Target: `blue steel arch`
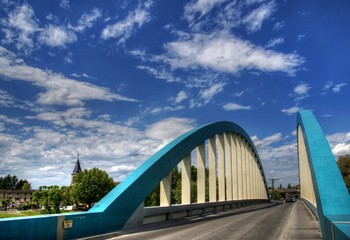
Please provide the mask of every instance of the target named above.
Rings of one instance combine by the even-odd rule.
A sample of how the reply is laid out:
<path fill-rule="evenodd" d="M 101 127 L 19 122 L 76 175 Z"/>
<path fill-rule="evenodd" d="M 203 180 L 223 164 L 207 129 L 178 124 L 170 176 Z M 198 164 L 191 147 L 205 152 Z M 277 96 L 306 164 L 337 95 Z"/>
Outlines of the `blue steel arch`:
<path fill-rule="evenodd" d="M 110 192 L 87 212 L 36 218 L 18 219 L 22 222 L 0 220 L 0 232 L 7 234 L 6 239 L 19 239 L 28 237 L 24 231 L 18 231 L 17 224 L 21 224 L 21 229 L 34 229 L 37 233 L 31 233 L 37 239 L 46 239 L 58 236 L 65 238 L 72 238 L 87 235 L 103 233 L 122 229 L 124 225 L 133 213 L 148 195 L 171 170 L 188 154 L 199 145 L 211 137 L 224 132 L 231 132 L 241 135 L 248 143 L 253 150 L 264 181 L 266 192 L 268 195 L 266 180 L 259 156 L 253 142 L 245 131 L 235 123 L 225 121 L 208 124 L 191 130 L 175 139 L 151 157 L 146 161 Z M 60 231 L 61 225 L 64 220 L 73 220 L 73 228 Z M 45 229 L 44 231 L 39 229 Z"/>
<path fill-rule="evenodd" d="M 313 184 L 317 206 L 317 211 L 319 219 L 322 235 L 324 239 L 350 239 L 350 196 L 339 170 L 337 164 L 327 140 L 324 135 L 322 129 L 311 111 L 304 110 L 298 112 L 297 119 L 297 123 L 301 128 L 304 139 Z"/>
<path fill-rule="evenodd" d="M 189 153 L 196 147 L 209 138 L 224 132 L 232 132 L 241 135 L 249 144 L 252 148 L 255 155 L 258 160 L 259 167 L 263 175 L 263 179 L 265 180 L 265 187 L 267 187 L 265 177 L 259 156 L 255 147 L 252 141 L 248 135 L 241 127 L 234 123 L 225 121 L 204 125 L 189 131 L 174 140 L 150 158 L 124 180 L 104 198 L 93 207 L 89 212 L 99 212 L 108 210 L 109 208 L 113 208 L 113 205 L 123 206 L 119 204 L 128 203 L 131 209 L 125 210 L 122 223 L 123 224 L 127 221 L 130 216 L 148 195 L 171 170 Z M 136 192 L 138 196 L 134 196 Z"/>

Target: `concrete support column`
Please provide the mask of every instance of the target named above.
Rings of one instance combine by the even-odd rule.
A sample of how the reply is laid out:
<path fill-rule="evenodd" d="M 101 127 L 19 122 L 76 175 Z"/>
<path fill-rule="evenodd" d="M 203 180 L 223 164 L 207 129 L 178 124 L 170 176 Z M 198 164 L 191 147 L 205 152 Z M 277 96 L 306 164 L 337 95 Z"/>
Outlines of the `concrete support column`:
<path fill-rule="evenodd" d="M 248 189 L 247 180 L 247 152 L 246 143 L 244 139 L 240 140 L 242 141 L 242 187 L 243 185 L 242 199 L 247 199 L 247 187 Z"/>
<path fill-rule="evenodd" d="M 239 192 L 238 183 L 238 175 L 237 168 L 238 170 L 237 163 L 238 165 L 237 156 L 237 137 L 235 134 L 231 134 L 231 148 L 232 166 L 232 196 L 233 200 L 238 200 L 238 190 Z"/>
<path fill-rule="evenodd" d="M 254 199 L 254 165 L 255 165 L 253 149 L 251 147 L 250 150 L 250 199 Z"/>
<path fill-rule="evenodd" d="M 190 204 L 191 202 L 191 154 L 189 154 L 182 160 L 181 164 L 182 172 L 182 186 L 181 190 L 182 194 L 181 201 L 182 204 Z"/>
<path fill-rule="evenodd" d="M 252 165 L 251 150 L 249 145 L 247 143 L 247 199 L 251 199 L 252 197 L 252 178 L 251 169 Z"/>
<path fill-rule="evenodd" d="M 197 163 L 197 203 L 205 203 L 205 158 L 205 143 L 201 143 L 203 144 L 198 145 L 196 149 Z"/>
<path fill-rule="evenodd" d="M 237 169 L 238 187 L 238 200 L 242 200 L 243 198 L 243 184 L 242 175 L 243 177 L 242 171 L 243 173 L 242 164 L 242 145 L 241 136 L 237 136 Z"/>
<path fill-rule="evenodd" d="M 215 136 L 208 139 L 208 152 L 209 172 L 209 202 L 216 202 L 217 200 L 216 180 L 216 143 Z"/>
<path fill-rule="evenodd" d="M 172 193 L 171 185 L 172 185 L 171 181 L 172 177 L 172 173 L 170 172 L 160 183 L 160 206 L 170 206 L 171 204 L 171 191 Z"/>
<path fill-rule="evenodd" d="M 225 148 L 225 166 L 226 184 L 226 200 L 230 201 L 233 199 L 232 190 L 232 155 L 231 144 L 232 146 L 231 139 L 231 133 L 226 132 L 224 136 Z"/>
<path fill-rule="evenodd" d="M 257 199 L 258 197 L 258 184 L 257 186 L 258 176 L 257 177 L 258 172 L 257 161 L 254 155 L 254 161 L 253 168 L 254 174 L 253 172 L 254 176 L 254 181 L 253 179 L 254 185 L 254 199 Z"/>
<path fill-rule="evenodd" d="M 301 128 L 302 127 L 298 126 L 298 143 L 299 171 L 300 183 L 301 193 L 301 197 L 306 199 L 310 202 L 316 207 L 317 207 L 312 178 L 311 175 L 309 163 L 305 145 L 304 139 Z"/>
<path fill-rule="evenodd" d="M 218 134 L 217 148 L 218 166 L 218 179 L 219 197 L 218 201 L 225 201 L 225 169 L 224 142 L 224 134 L 222 133 L 223 134 Z"/>

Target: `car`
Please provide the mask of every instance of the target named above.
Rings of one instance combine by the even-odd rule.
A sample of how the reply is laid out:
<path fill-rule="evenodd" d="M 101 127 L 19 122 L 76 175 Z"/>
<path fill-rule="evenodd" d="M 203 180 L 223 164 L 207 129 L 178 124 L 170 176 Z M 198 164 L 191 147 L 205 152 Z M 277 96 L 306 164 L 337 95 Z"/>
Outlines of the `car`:
<path fill-rule="evenodd" d="M 293 197 L 287 197 L 285 200 L 285 202 L 294 202 L 297 200 Z"/>

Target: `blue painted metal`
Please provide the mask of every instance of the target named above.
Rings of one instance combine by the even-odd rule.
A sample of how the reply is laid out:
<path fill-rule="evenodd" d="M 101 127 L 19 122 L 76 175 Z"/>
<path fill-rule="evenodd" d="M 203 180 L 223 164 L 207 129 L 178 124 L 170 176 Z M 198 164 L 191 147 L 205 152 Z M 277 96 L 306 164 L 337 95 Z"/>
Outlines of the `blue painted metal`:
<path fill-rule="evenodd" d="M 58 215 L 65 220 L 73 220 L 73 228 L 62 230 L 62 227 L 58 221 L 58 216 L 34 217 L 23 218 L 19 220 L 15 219 L 0 219 L 0 239 L 27 239 L 27 236 L 35 236 L 34 239 L 51 239 L 61 235 L 66 239 L 120 230 L 124 225 L 132 214 L 148 195 L 171 170 L 189 153 L 200 144 L 219 133 L 228 132 L 236 133 L 242 136 L 248 142 L 256 156 L 265 184 L 266 193 L 268 196 L 266 181 L 259 156 L 253 143 L 247 133 L 239 126 L 231 122 L 217 122 L 196 128 L 182 135 L 170 143 L 146 161 L 108 194 L 91 208 L 88 212 L 84 213 Z M 17 231 L 20 225 L 21 231 Z"/>
<path fill-rule="evenodd" d="M 344 182 L 330 147 L 324 135 L 320 126 L 311 111 L 303 110 L 298 113 L 297 122 L 301 127 L 306 147 L 315 194 L 320 225 L 322 233 L 324 239 L 332 239 L 336 235 L 340 237 L 335 239 L 350 239 L 350 196 Z"/>

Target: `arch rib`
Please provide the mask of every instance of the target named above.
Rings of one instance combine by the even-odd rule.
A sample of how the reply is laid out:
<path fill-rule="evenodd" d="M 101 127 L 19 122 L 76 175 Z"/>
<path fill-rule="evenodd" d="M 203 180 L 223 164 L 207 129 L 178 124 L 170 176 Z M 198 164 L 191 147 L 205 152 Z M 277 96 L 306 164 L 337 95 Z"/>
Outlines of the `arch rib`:
<path fill-rule="evenodd" d="M 297 116 L 299 168 L 302 198 L 307 199 L 308 204 L 312 204 L 317 206 L 317 211 L 322 234 L 324 239 L 350 239 L 350 197 L 343 180 L 330 147 L 322 131 L 320 126 L 311 111 L 304 110 L 299 112 Z"/>

